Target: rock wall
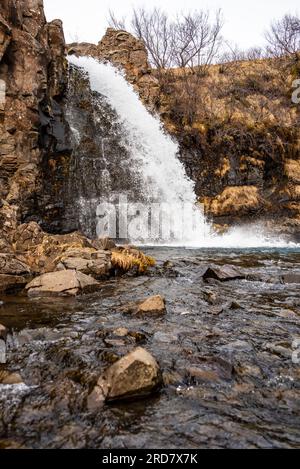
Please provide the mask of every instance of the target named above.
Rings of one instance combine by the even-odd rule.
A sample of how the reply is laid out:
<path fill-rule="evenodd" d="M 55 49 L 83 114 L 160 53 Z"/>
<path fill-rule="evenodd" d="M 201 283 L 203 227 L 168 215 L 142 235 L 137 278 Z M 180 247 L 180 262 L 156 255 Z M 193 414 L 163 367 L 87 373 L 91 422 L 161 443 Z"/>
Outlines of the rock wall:
<path fill-rule="evenodd" d="M 60 130 L 63 123 L 63 112 L 61 106 L 67 81 L 67 69 L 65 57 L 65 43 L 61 20 L 46 23 L 42 0 L 1 0 L 0 9 L 0 79 L 1 87 L 0 124 L 0 251 L 8 250 L 17 225 L 28 218 L 34 217 L 37 205 L 37 199 L 42 187 L 42 168 L 49 156 L 49 152 L 65 151 L 64 136 Z"/>
<path fill-rule="evenodd" d="M 67 49 L 69 55 L 75 54 L 81 56 L 89 56 L 97 58 L 103 61 L 107 61 L 125 70 L 127 79 L 139 93 L 144 102 L 150 109 L 154 110 L 159 103 L 159 82 L 152 72 L 148 61 L 147 52 L 144 43 L 125 31 L 117 31 L 109 27 L 106 33 L 102 39 L 97 45 L 85 43 L 75 43 L 68 45 Z"/>

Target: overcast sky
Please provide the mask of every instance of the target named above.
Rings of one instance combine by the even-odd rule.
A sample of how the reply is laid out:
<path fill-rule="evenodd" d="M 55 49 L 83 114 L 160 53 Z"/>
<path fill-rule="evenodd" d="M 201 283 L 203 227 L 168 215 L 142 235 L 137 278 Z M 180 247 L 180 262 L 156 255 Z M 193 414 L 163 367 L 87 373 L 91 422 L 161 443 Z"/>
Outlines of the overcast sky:
<path fill-rule="evenodd" d="M 237 44 L 239 48 L 244 49 L 263 44 L 264 40 L 263 35 L 271 20 L 279 18 L 288 12 L 293 13 L 299 13 L 299 0 L 251 0 L 247 2 L 240 0 L 150 0 L 74 0 L 44 0 L 45 8 L 48 21 L 57 18 L 63 19 L 66 38 L 68 42 L 76 41 L 97 43 L 103 35 L 107 26 L 108 9 L 115 11 L 118 17 L 126 16 L 133 6 L 158 6 L 173 14 L 185 10 L 194 10 L 199 8 L 215 10 L 221 8 L 225 17 L 224 37 L 232 43 Z"/>

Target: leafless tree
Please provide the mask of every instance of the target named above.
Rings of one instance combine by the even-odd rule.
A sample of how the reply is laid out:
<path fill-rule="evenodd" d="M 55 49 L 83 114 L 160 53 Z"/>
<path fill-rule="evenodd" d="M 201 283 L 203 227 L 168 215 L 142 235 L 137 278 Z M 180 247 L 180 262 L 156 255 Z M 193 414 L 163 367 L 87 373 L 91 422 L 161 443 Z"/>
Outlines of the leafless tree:
<path fill-rule="evenodd" d="M 131 23 L 132 31 L 139 39 L 143 40 L 147 48 L 152 65 L 159 69 L 164 69 L 170 67 L 172 64 L 172 42 L 173 26 L 168 17 L 167 14 L 158 8 L 154 8 L 151 12 L 149 12 L 143 8 L 133 10 L 133 17 Z"/>
<path fill-rule="evenodd" d="M 300 58 L 300 20 L 299 16 L 294 16 L 289 14 L 284 16 L 281 20 L 273 22 L 270 29 L 266 34 L 266 39 L 268 43 L 268 50 L 271 56 L 275 57 L 290 56 L 295 57 L 298 61 Z"/>
<path fill-rule="evenodd" d="M 147 48 L 151 64 L 158 69 L 165 69 L 171 67 L 189 67 L 193 69 L 196 67 L 205 66 L 213 62 L 219 50 L 221 42 L 221 32 L 223 24 L 221 11 L 218 11 L 212 20 L 209 11 L 197 11 L 184 15 L 177 16 L 173 21 L 164 11 L 156 7 L 150 11 L 143 8 L 138 9 L 134 9 L 129 29 L 139 38 L 143 40 Z M 126 25 L 124 20 L 119 21 L 116 17 L 113 12 L 110 12 L 110 25 L 117 29 L 124 29 Z"/>
<path fill-rule="evenodd" d="M 124 18 L 118 19 L 115 14 L 112 10 L 109 10 L 109 12 L 108 23 L 111 28 L 119 30 L 125 30 L 126 28 L 126 19 Z"/>
<path fill-rule="evenodd" d="M 212 63 L 219 51 L 221 43 L 221 30 L 223 26 L 221 11 L 218 11 L 212 23 L 210 20 L 210 13 L 207 11 L 197 11 L 177 18 L 173 25 L 172 44 L 172 53 L 174 65 L 182 68 L 187 67 L 193 68 L 197 67 L 206 66 Z"/>

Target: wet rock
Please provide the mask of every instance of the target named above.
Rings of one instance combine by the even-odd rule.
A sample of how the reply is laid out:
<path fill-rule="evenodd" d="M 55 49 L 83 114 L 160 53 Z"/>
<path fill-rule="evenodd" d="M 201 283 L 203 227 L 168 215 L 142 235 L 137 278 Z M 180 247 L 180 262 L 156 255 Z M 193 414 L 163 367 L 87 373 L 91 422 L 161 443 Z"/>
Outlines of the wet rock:
<path fill-rule="evenodd" d="M 0 339 L 6 340 L 7 336 L 7 330 L 5 326 L 1 324 L 0 325 Z"/>
<path fill-rule="evenodd" d="M 203 357 L 200 361 L 200 363 L 194 364 L 187 368 L 187 373 L 190 378 L 193 378 L 197 381 L 211 382 L 226 381 L 231 381 L 233 374 L 233 368 L 232 364 L 220 358 L 216 357 Z"/>
<path fill-rule="evenodd" d="M 286 284 L 299 284 L 300 282 L 300 273 L 288 273 L 290 274 L 286 274 L 281 277 L 281 283 Z"/>
<path fill-rule="evenodd" d="M 149 298 L 140 304 L 139 305 L 137 310 L 137 314 L 140 315 L 150 314 L 157 315 L 164 314 L 166 311 L 165 299 L 162 296 L 158 295 Z"/>
<path fill-rule="evenodd" d="M 203 279 L 205 280 L 212 279 L 217 280 L 223 282 L 235 280 L 244 279 L 246 278 L 244 274 L 234 267 L 232 266 L 224 266 L 220 267 L 209 267 L 203 275 Z"/>
<path fill-rule="evenodd" d="M 242 309 L 241 305 L 238 302 L 234 301 L 230 304 L 229 309 L 232 310 L 237 310 Z"/>
<path fill-rule="evenodd" d="M 206 312 L 215 316 L 218 316 L 224 312 L 224 307 L 222 306 L 212 306 L 214 307 L 210 307 Z"/>
<path fill-rule="evenodd" d="M 35 279 L 26 286 L 27 291 L 29 296 L 49 296 L 54 295 L 75 296 L 81 294 L 90 293 L 97 290 L 99 287 L 99 283 L 91 277 L 74 270 L 64 270 L 66 271 L 55 272 L 43 275 Z"/>
<path fill-rule="evenodd" d="M 99 379 L 96 386 L 88 398 L 88 409 L 92 411 L 97 409 L 102 406 L 105 401 L 107 402 L 137 397 L 143 397 L 148 395 L 159 388 L 162 381 L 160 369 L 156 361 L 152 355 L 144 349 L 139 347 L 113 364 Z"/>
<path fill-rule="evenodd" d="M 166 313 L 166 307 L 165 300 L 162 296 L 159 295 L 150 297 L 142 302 L 137 303 L 133 303 L 125 306 L 122 310 L 123 313 L 128 314 L 139 316 L 149 315 L 158 316 L 162 315 Z"/>
<path fill-rule="evenodd" d="M 0 292 L 9 293 L 13 293 L 19 290 L 23 289 L 28 282 L 28 281 L 29 280 L 22 276 L 10 275 L 0 274 Z"/>
<path fill-rule="evenodd" d="M 238 341 L 235 341 L 220 347 L 220 350 L 224 352 L 232 354 L 235 353 L 245 352 L 249 352 L 253 351 L 253 347 L 249 342 L 240 340 L 236 340 Z"/>
<path fill-rule="evenodd" d="M 11 373 L 7 371 L 0 370 L 0 385 L 13 385 L 22 384 L 23 382 L 23 380 L 19 373 Z"/>
<path fill-rule="evenodd" d="M 113 331 L 113 334 L 118 337 L 125 337 L 129 334 L 129 330 L 125 328 L 121 328 L 123 327 L 119 328 Z"/>
<path fill-rule="evenodd" d="M 153 337 L 153 341 L 156 342 L 161 343 L 165 343 L 169 344 L 173 342 L 175 343 L 178 342 L 178 335 L 173 333 L 170 333 L 156 332 Z"/>
<path fill-rule="evenodd" d="M 212 291 L 204 291 L 203 294 L 204 299 L 210 304 L 214 305 L 215 304 L 218 302 L 218 294 Z"/>
<path fill-rule="evenodd" d="M 0 364 L 5 364 L 7 360 L 6 357 L 6 344 L 4 340 L 2 339 L 0 339 Z"/>
<path fill-rule="evenodd" d="M 292 351 L 290 347 L 290 344 L 275 344 L 269 343 L 265 345 L 265 349 L 273 354 L 283 358 L 291 359 L 292 355 Z"/>

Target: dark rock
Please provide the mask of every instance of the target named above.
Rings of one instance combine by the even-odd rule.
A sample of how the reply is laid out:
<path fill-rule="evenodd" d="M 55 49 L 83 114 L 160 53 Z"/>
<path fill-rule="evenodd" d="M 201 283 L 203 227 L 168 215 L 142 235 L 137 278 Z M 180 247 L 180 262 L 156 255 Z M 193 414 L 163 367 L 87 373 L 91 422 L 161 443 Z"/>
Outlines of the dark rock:
<path fill-rule="evenodd" d="M 299 284 L 300 282 L 300 273 L 291 273 L 287 274 L 284 274 L 281 278 L 281 283 L 286 284 Z"/>
<path fill-rule="evenodd" d="M 220 267 L 209 267 L 203 275 L 203 280 L 214 279 L 223 282 L 234 280 L 245 279 L 245 275 L 233 266 L 224 266 Z"/>
<path fill-rule="evenodd" d="M 7 330 L 5 326 L 1 324 L 0 325 L 0 339 L 3 339 L 5 341 L 7 337 Z"/>

